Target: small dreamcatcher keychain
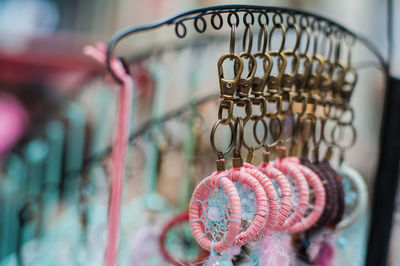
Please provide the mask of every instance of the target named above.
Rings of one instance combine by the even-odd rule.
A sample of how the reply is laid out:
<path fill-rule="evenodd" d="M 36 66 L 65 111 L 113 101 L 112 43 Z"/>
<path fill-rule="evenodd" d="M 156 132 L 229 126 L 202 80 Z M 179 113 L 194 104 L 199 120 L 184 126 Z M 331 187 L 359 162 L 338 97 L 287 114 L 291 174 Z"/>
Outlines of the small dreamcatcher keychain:
<path fill-rule="evenodd" d="M 239 140 L 233 152 L 233 166 L 228 172 L 228 177 L 235 185 L 239 193 L 242 209 L 242 214 L 241 231 L 235 240 L 234 245 L 242 246 L 251 240 L 255 239 L 258 235 L 263 232 L 266 223 L 273 223 L 272 228 L 275 223 L 276 219 L 276 213 L 273 221 L 268 220 L 270 207 L 272 202 L 267 200 L 266 191 L 272 196 L 275 204 L 275 208 L 277 211 L 277 198 L 275 190 L 270 180 L 263 174 L 254 167 L 249 164 L 243 166 L 241 155 L 241 148 L 243 141 L 243 121 L 241 118 L 237 118 L 235 125 L 235 133 L 239 135 Z M 271 226 L 267 225 L 269 229 Z"/>
<path fill-rule="evenodd" d="M 189 218 L 189 212 L 184 212 L 174 216 L 163 228 L 160 237 L 160 242 L 161 252 L 165 259 L 170 263 L 174 265 L 195 265 L 202 262 L 209 256 L 209 252 L 206 251 L 199 246 L 195 240 L 193 236 L 188 222 Z"/>
<path fill-rule="evenodd" d="M 240 152 L 240 147 L 243 136 L 243 120 L 233 118 L 233 107 L 234 103 L 233 96 L 237 90 L 239 81 L 243 70 L 243 61 L 240 56 L 234 53 L 234 49 L 236 25 L 232 23 L 231 30 L 230 53 L 223 55 L 218 62 L 218 69 L 220 78 L 221 96 L 220 108 L 218 116 L 219 120 L 215 123 L 211 132 L 210 139 L 211 147 L 218 156 L 217 165 L 217 171 L 212 174 L 199 183 L 194 191 L 189 207 L 189 216 L 191 228 L 194 236 L 199 244 L 205 249 L 211 252 L 208 264 L 213 266 L 217 263 L 226 263 L 231 266 L 229 253 L 219 254 L 236 244 L 241 244 L 251 239 L 261 230 L 265 223 L 267 200 L 266 194 L 260 183 L 255 179 L 244 171 L 225 171 L 224 157 L 233 147 L 236 143 L 236 152 Z M 253 213 L 254 217 L 246 217 L 257 221 L 248 223 L 242 219 L 242 210 L 241 199 L 237 188 L 234 183 L 234 181 L 242 192 L 251 190 L 254 194 L 257 204 L 261 204 L 265 209 L 258 207 Z M 230 129 L 231 133 L 231 139 L 230 144 L 226 151 L 222 152 L 217 149 L 215 143 L 215 134 L 219 126 L 227 125 Z M 229 58 L 235 62 L 235 76 L 232 81 L 224 78 L 222 64 Z M 222 118 L 222 114 L 225 109 L 228 114 L 226 118 Z M 251 228 L 256 231 L 249 231 L 248 228 Z M 239 144 L 237 140 L 239 136 Z"/>
<path fill-rule="evenodd" d="M 266 123 L 264 119 L 269 117 L 270 121 L 275 118 L 279 119 L 278 116 L 282 110 L 278 110 L 275 114 L 267 114 L 265 96 L 263 91 L 266 85 L 272 69 L 272 58 L 266 51 L 268 40 L 268 35 L 267 28 L 264 24 L 260 28 L 258 36 L 258 51 L 253 56 L 263 58 L 263 75 L 260 77 L 254 77 L 253 80 L 252 88 L 250 100 L 253 105 L 259 105 L 262 114 L 258 116 L 254 115 L 250 118 L 255 121 L 253 131 L 254 138 L 261 147 L 265 147 L 265 151 L 263 155 L 263 162 L 259 165 L 258 170 L 264 174 L 267 178 L 271 180 L 276 190 L 277 196 L 279 203 L 278 208 L 279 212 L 276 216 L 276 220 L 273 228 L 265 227 L 264 236 L 270 235 L 285 222 L 289 215 L 291 204 L 291 190 L 288 181 L 283 173 L 272 166 L 269 161 L 269 150 L 274 147 L 279 143 L 283 131 L 281 126 L 281 133 L 274 143 L 268 144 L 266 143 L 268 135 Z M 260 141 L 256 133 L 256 127 L 259 122 L 263 123 L 265 132 L 263 137 Z M 248 163 L 252 163 L 254 160 L 253 151 L 258 148 L 248 147 L 244 141 L 245 147 L 249 149 Z M 281 66 L 281 70 L 275 80 L 280 80 L 280 76 L 283 76 L 284 69 Z M 283 61 L 282 65 L 286 65 L 286 58 L 282 56 L 280 59 Z M 274 210 L 273 206 L 270 206 L 270 215 L 274 215 Z"/>
<path fill-rule="evenodd" d="M 368 197 L 368 191 L 367 186 L 364 179 L 358 171 L 353 168 L 349 166 L 343 161 L 340 166 L 337 170 L 342 178 L 343 185 L 344 189 L 345 199 L 345 207 L 344 214 L 342 219 L 336 226 L 336 230 L 341 231 L 349 227 L 355 223 L 365 211 L 367 209 Z"/>
<path fill-rule="evenodd" d="M 229 178 L 235 183 L 240 195 L 242 207 L 242 231 L 235 242 L 235 245 L 243 246 L 251 240 L 255 240 L 261 238 L 265 232 L 270 233 L 274 228 L 279 210 L 277 195 L 272 183 L 265 175 L 249 163 L 243 163 L 241 152 L 242 145 L 251 151 L 254 150 L 246 144 L 244 137 L 244 128 L 252 118 L 257 119 L 251 116 L 251 102 L 249 98 L 249 91 L 252 86 L 257 67 L 255 55 L 251 54 L 253 39 L 253 29 L 252 24 L 248 23 L 245 28 L 242 45 L 243 52 L 239 54 L 240 58 L 247 59 L 248 76 L 244 77 L 240 76 L 236 93 L 234 100 L 234 107 L 238 109 L 241 107 L 245 107 L 245 117 L 234 117 L 235 123 L 235 147 L 232 160 L 233 166 L 229 171 Z M 264 201 L 266 195 L 268 201 Z M 263 72 L 269 72 L 266 65 L 267 70 Z"/>
<path fill-rule="evenodd" d="M 311 196 L 310 201 L 308 205 L 306 215 L 302 217 L 300 221 L 295 224 L 287 230 L 291 233 L 297 233 L 305 231 L 312 227 L 319 219 L 321 216 L 325 207 L 326 199 L 326 193 L 323 185 L 319 176 L 310 168 L 300 163 L 300 160 L 296 157 L 287 158 L 287 162 L 297 164 L 302 173 L 305 177 L 309 186 Z M 315 121 L 314 114 L 307 113 L 302 115 L 300 119 L 300 134 L 302 138 L 302 157 L 308 157 L 308 140 L 310 136 L 306 136 L 306 124 L 308 120 L 312 130 L 310 130 L 310 134 L 314 135 L 316 126 Z"/>
<path fill-rule="evenodd" d="M 260 121 L 264 124 L 264 136 L 261 141 L 254 132 L 255 140 L 264 147 L 263 160 L 258 169 L 274 182 L 275 188 L 279 197 L 278 203 L 280 208 L 275 225 L 272 232 L 266 233 L 264 238 L 258 245 L 252 257 L 254 260 L 263 265 L 289 265 L 293 259 L 290 244 L 290 235 L 286 233 L 282 233 L 274 236 L 273 231 L 286 231 L 284 226 L 288 218 L 292 219 L 297 215 L 302 215 L 301 210 L 298 206 L 300 195 L 298 188 L 303 192 L 301 199 L 304 205 L 308 200 L 308 192 L 304 177 L 300 173 L 290 170 L 291 174 L 284 173 L 274 166 L 269 160 L 270 150 L 276 148 L 282 141 L 285 130 L 285 118 L 290 113 L 292 100 L 291 99 L 290 90 L 293 85 L 295 75 L 299 65 L 299 59 L 295 52 L 298 47 L 299 33 L 296 26 L 292 24 L 287 28 L 292 28 L 296 31 L 296 44 L 293 50 L 284 50 L 286 30 L 288 29 L 281 23 L 276 23 L 274 16 L 274 25 L 270 33 L 269 40 L 269 45 L 271 50 L 271 39 L 273 32 L 277 29 L 282 30 L 282 41 L 279 49 L 265 53 L 269 57 L 278 57 L 277 66 L 278 73 L 270 75 L 265 81 L 267 88 L 265 99 L 265 110 Z M 285 73 L 287 57 L 293 56 L 296 63 L 292 65 L 292 73 L 288 74 Z M 265 49 L 267 41 L 267 33 L 265 28 L 260 28 L 259 43 L 262 35 L 264 35 L 264 40 L 263 49 Z M 276 103 L 276 112 L 268 112 L 267 107 L 272 103 Z M 268 129 L 272 137 L 272 143 L 267 144 Z M 289 106 L 283 111 L 283 102 L 286 100 Z M 280 89 L 284 91 L 284 98 L 278 94 Z M 269 125 L 267 128 L 267 122 L 269 119 Z M 302 182 L 303 186 L 299 186 Z"/>

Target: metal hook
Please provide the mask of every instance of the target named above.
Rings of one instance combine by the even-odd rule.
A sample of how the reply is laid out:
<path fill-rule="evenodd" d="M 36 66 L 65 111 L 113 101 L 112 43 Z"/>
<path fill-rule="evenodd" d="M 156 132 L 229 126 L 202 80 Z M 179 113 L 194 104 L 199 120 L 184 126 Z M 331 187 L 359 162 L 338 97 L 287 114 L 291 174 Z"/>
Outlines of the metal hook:
<path fill-rule="evenodd" d="M 272 36 L 275 30 L 275 29 L 280 28 L 282 32 L 282 39 L 280 47 L 278 51 L 280 54 L 283 51 L 286 39 L 286 31 L 285 26 L 281 23 L 277 24 L 274 24 L 270 32 L 269 39 L 269 49 L 272 50 L 271 45 Z"/>
<path fill-rule="evenodd" d="M 239 118 L 235 120 L 234 127 L 234 144 L 233 146 L 235 147 L 233 153 L 234 153 L 234 157 L 238 158 L 241 157 L 241 149 L 243 144 L 244 134 L 244 123 L 243 119 Z"/>
<path fill-rule="evenodd" d="M 335 31 L 334 34 L 335 39 L 336 37 L 335 49 L 334 58 L 334 62 L 335 64 L 339 62 L 341 50 L 341 44 L 342 36 L 340 32 L 339 31 Z"/>
<path fill-rule="evenodd" d="M 258 36 L 258 51 L 254 55 L 255 58 L 259 58 L 263 59 L 263 64 L 262 62 L 264 74 L 260 77 L 256 76 L 253 77 L 252 91 L 251 93 L 256 97 L 263 96 L 263 91 L 265 87 L 268 78 L 271 72 L 272 68 L 272 64 L 273 64 L 271 56 L 267 52 L 266 54 L 266 49 L 268 41 L 268 35 L 266 27 L 263 24 L 260 28 Z M 252 102 L 254 104 L 259 103 L 263 104 L 263 99 L 254 99 L 253 97 Z M 262 49 L 261 46 L 261 42 L 263 38 Z M 261 107 L 264 112 L 265 107 Z"/>
<path fill-rule="evenodd" d="M 325 36 L 321 42 L 321 53 L 327 60 L 328 61 L 331 59 L 333 50 L 333 34 L 329 33 L 325 33 L 324 36 Z M 329 49 L 327 53 L 326 52 L 326 48 L 327 44 L 329 45 Z M 326 57 L 325 55 L 326 53 Z"/>
<path fill-rule="evenodd" d="M 242 44 L 242 50 L 245 51 L 246 45 L 247 34 L 249 33 L 249 38 L 247 50 L 246 54 L 249 55 L 251 54 L 252 47 L 253 41 L 253 33 L 252 24 L 247 24 L 245 29 L 244 32 Z"/>
<path fill-rule="evenodd" d="M 222 119 L 219 119 L 213 126 L 210 136 L 210 145 L 212 149 L 218 157 L 218 158 L 222 159 L 225 155 L 229 153 L 235 144 L 235 130 L 234 126 L 230 120 L 227 124 L 224 123 L 226 122 Z M 231 136 L 230 143 L 226 151 L 224 152 L 217 149 L 215 142 L 215 134 L 217 130 L 218 126 L 221 126 L 219 125 L 228 125 L 230 129 L 231 133 Z"/>
<path fill-rule="evenodd" d="M 299 49 L 300 43 L 300 32 L 299 27 L 295 24 L 291 23 L 290 25 L 289 23 L 286 29 L 286 33 L 287 31 L 288 33 L 289 29 L 294 29 L 295 33 L 296 33 L 296 37 L 295 44 L 292 50 L 289 51 L 294 54 Z"/>
<path fill-rule="evenodd" d="M 319 37 L 321 26 L 318 20 L 314 20 L 311 27 L 313 28 L 313 32 L 314 32 L 313 36 L 314 40 L 313 45 L 313 57 L 315 57 L 317 53 L 318 47 L 318 43 Z M 315 26 L 316 25 L 318 26 Z"/>
<path fill-rule="evenodd" d="M 349 68 L 351 65 L 352 48 L 353 48 L 355 41 L 355 40 L 354 36 L 347 34 L 346 33 L 344 40 L 348 48 L 347 59 L 347 64 Z"/>
<path fill-rule="evenodd" d="M 231 29 L 230 42 L 230 54 L 233 58 L 235 51 L 235 46 L 236 30 L 236 23 L 232 23 Z"/>
<path fill-rule="evenodd" d="M 310 38 L 311 32 L 310 27 L 306 26 L 308 27 L 303 27 L 300 32 L 300 39 L 299 41 L 300 43 L 304 32 L 306 33 L 306 44 L 304 50 L 305 51 L 298 53 L 301 55 L 306 55 L 308 51 L 310 43 Z"/>
<path fill-rule="evenodd" d="M 268 43 L 268 36 L 267 29 L 263 24 L 260 28 L 258 35 L 258 51 L 261 51 L 262 54 L 265 54 L 267 45 Z M 263 40 L 262 44 L 262 48 L 260 50 L 262 37 L 264 37 Z"/>

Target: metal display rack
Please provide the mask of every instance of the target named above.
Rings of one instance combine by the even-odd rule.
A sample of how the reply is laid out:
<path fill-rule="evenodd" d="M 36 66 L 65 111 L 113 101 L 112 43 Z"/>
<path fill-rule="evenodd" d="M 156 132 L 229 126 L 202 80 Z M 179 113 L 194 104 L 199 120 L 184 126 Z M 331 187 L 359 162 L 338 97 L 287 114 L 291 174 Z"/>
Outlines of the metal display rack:
<path fill-rule="evenodd" d="M 294 24 L 303 29 L 307 28 L 314 32 L 322 32 L 328 36 L 333 36 L 340 41 L 349 38 L 367 48 L 379 62 L 383 70 L 386 81 L 386 89 L 383 119 L 380 139 L 379 164 L 377 170 L 373 201 L 371 224 L 366 265 L 385 265 L 388 249 L 392 219 L 392 213 L 398 176 L 398 171 L 400 144 L 394 141 L 400 133 L 400 128 L 395 116 L 399 113 L 399 104 L 395 105 L 400 99 L 400 82 L 390 76 L 388 63 L 374 45 L 366 38 L 357 34 L 343 26 L 331 20 L 309 12 L 289 8 L 246 5 L 222 5 L 191 10 L 153 24 L 127 29 L 115 35 L 108 45 L 107 58 L 108 69 L 115 79 L 120 82 L 110 66 L 110 61 L 114 54 L 117 46 L 122 40 L 142 32 L 168 27 L 172 28 L 178 38 L 185 38 L 192 24 L 195 31 L 201 34 L 209 30 L 219 30 L 224 27 L 230 27 L 234 24 L 238 27 L 256 23 L 260 25 L 281 24 L 288 26 Z M 380 247 L 376 248 L 378 242 Z"/>

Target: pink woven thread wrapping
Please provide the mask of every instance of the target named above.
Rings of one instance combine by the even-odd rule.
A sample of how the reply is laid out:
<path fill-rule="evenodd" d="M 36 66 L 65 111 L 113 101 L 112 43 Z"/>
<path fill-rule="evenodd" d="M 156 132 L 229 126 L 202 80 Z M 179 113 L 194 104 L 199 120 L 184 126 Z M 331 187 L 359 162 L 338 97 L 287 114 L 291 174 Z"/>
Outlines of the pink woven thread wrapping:
<path fill-rule="evenodd" d="M 279 212 L 279 199 L 273 184 L 269 178 L 255 167 L 248 163 L 244 163 L 244 165 L 246 172 L 258 180 L 258 181 L 263 187 L 268 199 L 268 214 L 265 225 L 260 236 L 260 237 L 273 234 L 276 225 L 278 220 Z"/>
<path fill-rule="evenodd" d="M 246 168 L 243 167 L 239 168 L 233 168 L 228 171 L 228 178 L 233 182 L 237 182 L 248 185 L 254 193 L 257 202 L 256 211 L 254 215 L 254 218 L 250 226 L 245 230 L 239 233 L 240 234 L 236 237 L 234 245 L 244 245 L 257 236 L 263 229 L 265 225 L 268 212 L 268 200 L 264 189 L 258 180 L 246 172 Z"/>
<path fill-rule="evenodd" d="M 308 184 L 305 177 L 302 173 L 298 165 L 293 163 L 284 158 L 285 159 L 277 159 L 275 163 L 275 167 L 285 174 L 291 176 L 296 182 L 296 187 L 298 191 L 299 195 L 299 200 L 297 206 L 292 205 L 292 209 L 295 208 L 292 214 L 290 214 L 288 218 L 282 226 L 278 227 L 278 231 L 285 231 L 298 222 L 299 222 L 304 215 L 307 209 L 309 201 L 309 189 Z"/>
<path fill-rule="evenodd" d="M 240 229 L 241 219 L 241 207 L 239 195 L 235 186 L 227 177 L 227 170 L 219 173 L 214 173 L 210 176 L 206 178 L 200 183 L 198 184 L 193 193 L 189 206 L 189 220 L 192 232 L 196 240 L 201 247 L 209 251 L 221 252 L 233 245 L 233 243 Z M 217 190 L 220 185 L 229 198 L 230 216 L 231 216 L 228 228 L 223 238 L 216 242 L 211 241 L 205 233 L 205 225 L 201 220 L 202 215 L 203 217 L 204 208 L 201 201 L 206 201 L 211 192 L 209 188 Z"/>
<path fill-rule="evenodd" d="M 307 167 L 301 164 L 297 157 L 288 157 L 288 162 L 292 163 L 297 164 L 304 175 L 305 176 L 310 188 L 314 189 L 315 202 L 311 212 L 307 216 L 302 218 L 300 222 L 298 222 L 289 228 L 288 231 L 290 233 L 295 233 L 307 230 L 317 222 L 322 213 L 325 206 L 326 195 L 324 187 L 320 179 L 317 174 Z"/>
<path fill-rule="evenodd" d="M 259 167 L 259 170 L 264 173 L 267 177 L 275 180 L 280 188 L 281 192 L 280 199 L 280 206 L 279 213 L 276 225 L 275 224 L 274 230 L 278 230 L 279 227 L 283 225 L 289 216 L 292 201 L 291 194 L 292 192 L 288 181 L 285 175 L 280 171 L 277 168 L 273 167 L 271 163 L 267 162 L 262 162 Z"/>

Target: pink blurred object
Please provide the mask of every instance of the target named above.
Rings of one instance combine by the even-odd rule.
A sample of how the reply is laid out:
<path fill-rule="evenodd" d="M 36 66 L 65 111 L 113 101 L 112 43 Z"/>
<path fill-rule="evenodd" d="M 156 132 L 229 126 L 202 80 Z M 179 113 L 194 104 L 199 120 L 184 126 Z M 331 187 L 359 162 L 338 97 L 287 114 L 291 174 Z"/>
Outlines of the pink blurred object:
<path fill-rule="evenodd" d="M 291 246 L 291 238 L 289 234 L 283 233 L 279 238 L 275 236 L 268 236 L 263 239 L 262 242 L 260 253 L 259 265 L 269 266 L 273 266 L 277 265 L 282 266 L 288 266 L 293 265 L 294 259 L 294 253 Z"/>
<path fill-rule="evenodd" d="M 0 96 L 0 162 L 4 157 L 12 148 L 18 141 L 22 137 L 24 133 L 28 128 L 29 124 L 29 116 L 27 111 L 21 103 L 14 97 L 3 92 Z"/>
<path fill-rule="evenodd" d="M 326 237 L 322 243 L 318 254 L 315 260 L 315 265 L 318 266 L 331 266 L 333 265 L 334 255 L 334 242 L 332 237 Z"/>
<path fill-rule="evenodd" d="M 153 98 L 155 87 L 155 82 L 151 74 L 145 67 L 142 63 L 138 63 L 131 66 L 130 67 L 130 72 L 132 76 L 135 81 L 135 86 L 136 94 L 138 98 L 143 99 L 147 101 L 151 100 Z"/>
<path fill-rule="evenodd" d="M 119 105 L 116 137 L 112 152 L 113 164 L 113 168 L 111 182 L 111 192 L 109 206 L 108 219 L 107 244 L 105 254 L 105 266 L 115 266 L 117 261 L 118 254 L 120 223 L 120 211 L 122 195 L 123 178 L 125 169 L 126 153 L 129 135 L 129 125 L 131 110 L 131 106 L 133 94 L 133 79 L 127 74 L 121 61 L 112 58 L 111 63 L 111 67 L 122 82 L 119 92 Z M 104 65 L 106 61 L 106 46 L 102 43 L 97 43 L 96 46 L 88 46 L 84 48 L 84 54 L 88 55 Z M 108 76 L 109 82 L 111 77 Z"/>

